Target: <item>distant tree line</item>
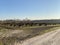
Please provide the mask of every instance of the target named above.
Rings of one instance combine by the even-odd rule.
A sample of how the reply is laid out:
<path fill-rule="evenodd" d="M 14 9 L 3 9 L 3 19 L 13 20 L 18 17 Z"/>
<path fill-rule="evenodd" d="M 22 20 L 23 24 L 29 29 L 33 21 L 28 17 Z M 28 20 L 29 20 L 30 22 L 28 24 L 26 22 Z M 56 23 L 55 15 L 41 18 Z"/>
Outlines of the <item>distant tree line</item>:
<path fill-rule="evenodd" d="M 27 26 L 40 26 L 45 25 L 43 26 L 52 25 L 60 24 L 60 20 L 21 20 L 23 21 L 17 20 L 19 21 L 15 20 L 6 20 L 4 21 L 0 21 L 0 25 L 9 26 L 14 26 L 12 27 L 18 26 L 16 27 Z"/>

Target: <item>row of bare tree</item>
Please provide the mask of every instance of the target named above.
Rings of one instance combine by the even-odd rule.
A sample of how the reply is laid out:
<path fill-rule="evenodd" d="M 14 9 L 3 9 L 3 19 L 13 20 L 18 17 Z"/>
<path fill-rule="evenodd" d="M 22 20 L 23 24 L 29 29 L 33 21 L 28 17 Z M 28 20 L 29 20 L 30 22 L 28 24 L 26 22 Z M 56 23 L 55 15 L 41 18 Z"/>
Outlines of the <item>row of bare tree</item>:
<path fill-rule="evenodd" d="M 0 23 L 0 25 L 11 26 L 15 27 L 18 26 L 18 27 L 25 26 L 43 26 L 52 25 L 56 25 L 58 23 L 40 23 L 28 22 L 2 22 L 4 23 Z"/>

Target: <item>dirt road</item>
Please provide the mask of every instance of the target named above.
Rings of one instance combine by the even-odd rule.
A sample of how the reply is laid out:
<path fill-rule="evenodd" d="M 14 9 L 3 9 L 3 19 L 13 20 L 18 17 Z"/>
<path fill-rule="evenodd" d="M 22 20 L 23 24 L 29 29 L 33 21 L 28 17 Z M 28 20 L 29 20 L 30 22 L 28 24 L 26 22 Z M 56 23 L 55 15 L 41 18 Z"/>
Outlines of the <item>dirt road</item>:
<path fill-rule="evenodd" d="M 17 45 L 60 45 L 60 29 L 53 31 L 40 36 L 37 36 L 27 40 L 23 41 L 22 44 L 18 43 L 14 44 Z"/>

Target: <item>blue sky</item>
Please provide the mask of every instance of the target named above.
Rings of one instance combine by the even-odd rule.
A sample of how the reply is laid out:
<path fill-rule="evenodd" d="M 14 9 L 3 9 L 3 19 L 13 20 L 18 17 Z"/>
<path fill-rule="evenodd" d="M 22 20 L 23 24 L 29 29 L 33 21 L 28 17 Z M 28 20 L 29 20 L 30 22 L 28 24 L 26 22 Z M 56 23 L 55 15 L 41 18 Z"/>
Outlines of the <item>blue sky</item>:
<path fill-rule="evenodd" d="M 26 18 L 34 20 L 35 19 L 59 19 L 60 17 L 60 0 L 0 0 L 0 19 L 25 19 Z"/>

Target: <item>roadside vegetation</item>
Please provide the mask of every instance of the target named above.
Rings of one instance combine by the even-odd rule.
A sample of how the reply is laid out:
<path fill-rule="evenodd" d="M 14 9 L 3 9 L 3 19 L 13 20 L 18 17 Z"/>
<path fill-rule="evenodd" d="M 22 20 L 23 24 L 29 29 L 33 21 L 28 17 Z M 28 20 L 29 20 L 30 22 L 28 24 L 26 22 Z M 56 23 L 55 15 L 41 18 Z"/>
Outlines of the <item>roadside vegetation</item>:
<path fill-rule="evenodd" d="M 41 35 L 46 33 L 57 29 L 58 28 L 60 28 L 60 24 L 58 23 L 59 24 L 55 23 L 33 23 L 29 21 L 22 21 L 24 22 L 20 21 L 2 21 L 4 22 L 0 22 L 0 45 L 16 45 L 14 44 L 19 42 L 19 43 L 23 42 L 23 41 L 36 36 L 39 35 Z"/>
<path fill-rule="evenodd" d="M 10 29 L 1 28 L 0 30 L 0 34 L 1 32 L 4 33 L 0 35 L 1 39 L 0 40 L 0 45 L 11 45 L 9 44 L 14 45 L 15 42 L 19 42 L 22 43 L 20 42 L 30 38 L 34 37 L 38 35 L 42 35 L 43 34 L 54 30 L 58 28 L 56 27 L 60 27 L 58 26 L 33 26 L 31 27 L 25 27 L 20 29 L 19 27 L 18 31 L 19 29 L 24 31 L 20 32 L 21 33 L 13 33 L 13 34 L 11 33 L 15 31 L 13 29 L 13 31 Z M 12 36 L 8 36 L 10 35 L 10 32 Z M 5 29 L 5 30 L 4 31 L 4 29 Z M 7 34 L 8 34 L 8 35 L 7 36 Z"/>

